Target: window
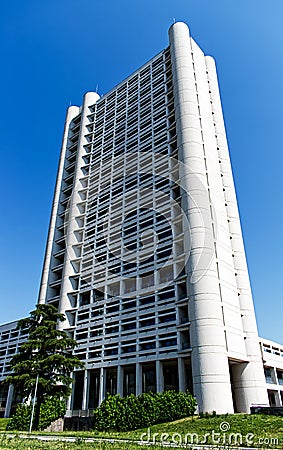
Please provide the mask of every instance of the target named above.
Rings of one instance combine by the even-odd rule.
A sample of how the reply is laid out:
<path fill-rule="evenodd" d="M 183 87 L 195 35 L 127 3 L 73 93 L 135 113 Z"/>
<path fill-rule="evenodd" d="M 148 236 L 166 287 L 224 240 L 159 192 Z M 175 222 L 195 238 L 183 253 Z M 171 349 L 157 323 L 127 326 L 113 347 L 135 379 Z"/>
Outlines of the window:
<path fill-rule="evenodd" d="M 269 368 L 265 368 L 264 371 L 265 375 L 266 383 L 272 384 L 273 382 L 271 373 L 271 369 Z"/>

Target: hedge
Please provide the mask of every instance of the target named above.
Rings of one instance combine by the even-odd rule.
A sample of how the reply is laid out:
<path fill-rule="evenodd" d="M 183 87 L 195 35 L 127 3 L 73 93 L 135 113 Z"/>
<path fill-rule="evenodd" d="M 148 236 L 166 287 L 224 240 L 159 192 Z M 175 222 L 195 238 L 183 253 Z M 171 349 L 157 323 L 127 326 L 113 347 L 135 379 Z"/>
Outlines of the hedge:
<path fill-rule="evenodd" d="M 162 423 L 179 419 L 193 415 L 196 409 L 197 404 L 195 398 L 187 391 L 186 393 L 173 391 L 165 391 L 157 394 L 149 393 L 145 393 L 138 396 L 132 395 L 123 398 L 118 395 L 108 395 L 94 412 L 94 425 L 97 430 L 104 431 L 108 430 L 127 431 L 147 427 L 155 424 Z"/>

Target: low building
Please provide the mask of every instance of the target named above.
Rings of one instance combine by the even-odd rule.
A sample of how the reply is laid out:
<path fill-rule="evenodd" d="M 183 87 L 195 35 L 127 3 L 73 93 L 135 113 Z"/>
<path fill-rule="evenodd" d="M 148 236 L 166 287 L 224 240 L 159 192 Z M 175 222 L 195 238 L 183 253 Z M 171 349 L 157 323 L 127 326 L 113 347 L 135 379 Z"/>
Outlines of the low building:
<path fill-rule="evenodd" d="M 261 338 L 259 340 L 261 349 L 264 368 L 266 383 L 270 406 L 283 406 L 283 345 L 274 342 L 266 339 Z"/>
<path fill-rule="evenodd" d="M 26 340 L 28 334 L 26 330 L 18 330 L 17 327 L 18 321 L 13 321 L 0 326 L 0 417 L 9 417 L 19 399 L 17 395 L 12 386 L 8 386 L 1 383 L 11 372 L 9 363 L 12 356 L 16 354 L 20 345 Z"/>

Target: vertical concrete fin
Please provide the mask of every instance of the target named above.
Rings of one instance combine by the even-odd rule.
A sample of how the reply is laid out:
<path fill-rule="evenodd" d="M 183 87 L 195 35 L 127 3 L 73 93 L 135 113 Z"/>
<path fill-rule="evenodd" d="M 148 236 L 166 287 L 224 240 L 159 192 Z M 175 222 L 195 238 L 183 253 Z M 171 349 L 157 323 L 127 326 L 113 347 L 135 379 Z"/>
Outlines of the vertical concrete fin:
<path fill-rule="evenodd" d="M 203 58 L 202 54 L 193 55 L 188 26 L 181 22 L 177 22 L 169 29 L 170 48 L 173 78 L 174 100 L 179 158 L 183 164 L 180 168 L 180 180 L 184 192 L 182 205 L 190 225 L 190 230 L 184 229 L 185 239 L 185 245 L 189 254 L 188 274 L 189 306 L 191 326 L 192 365 L 194 392 L 197 399 L 200 411 L 210 411 L 215 410 L 219 413 L 234 412 L 226 344 L 216 263 L 215 259 L 209 193 L 206 174 L 204 148 L 198 101 L 198 91 L 203 88 L 201 80 L 196 80 L 195 65 L 195 58 Z M 199 245 L 198 235 L 204 234 L 203 245 Z M 202 257 L 206 255 L 207 259 Z"/>
<path fill-rule="evenodd" d="M 55 237 L 55 232 L 56 220 L 58 212 L 59 201 L 64 168 L 66 152 L 67 148 L 68 141 L 69 127 L 71 122 L 79 113 L 79 107 L 75 106 L 70 106 L 67 110 L 66 116 L 60 156 L 58 168 L 52 208 L 51 217 L 50 221 L 45 255 L 39 294 L 38 301 L 39 304 L 43 304 L 46 302 L 46 298 L 48 282 L 52 252 L 53 245 Z"/>

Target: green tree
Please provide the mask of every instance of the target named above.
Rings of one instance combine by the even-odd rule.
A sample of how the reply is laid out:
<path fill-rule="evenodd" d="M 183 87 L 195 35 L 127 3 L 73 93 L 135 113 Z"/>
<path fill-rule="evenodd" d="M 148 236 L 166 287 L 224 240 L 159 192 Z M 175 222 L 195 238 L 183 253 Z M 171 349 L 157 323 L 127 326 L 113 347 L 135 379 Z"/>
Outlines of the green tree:
<path fill-rule="evenodd" d="M 66 399 L 70 395 L 71 391 L 70 385 L 74 381 L 70 376 L 71 372 L 76 368 L 83 368 L 83 363 L 71 353 L 76 345 L 76 341 L 70 338 L 66 332 L 58 330 L 57 323 L 65 321 L 65 316 L 58 313 L 57 309 L 52 305 L 44 304 L 39 304 L 35 310 L 30 312 L 30 317 L 20 320 L 17 327 L 19 329 L 28 331 L 28 339 L 20 347 L 17 354 L 12 357 L 10 363 L 12 374 L 6 378 L 5 383 L 13 384 L 15 388 L 19 391 L 23 398 L 27 399 L 34 391 L 37 377 L 38 377 L 37 398 L 34 417 L 34 429 L 38 429 L 41 405 L 49 398 L 55 396 Z"/>

